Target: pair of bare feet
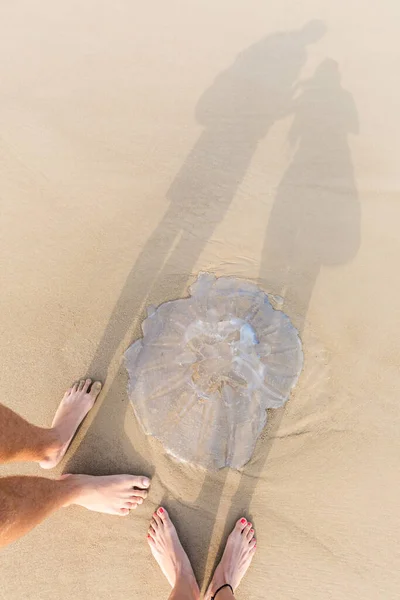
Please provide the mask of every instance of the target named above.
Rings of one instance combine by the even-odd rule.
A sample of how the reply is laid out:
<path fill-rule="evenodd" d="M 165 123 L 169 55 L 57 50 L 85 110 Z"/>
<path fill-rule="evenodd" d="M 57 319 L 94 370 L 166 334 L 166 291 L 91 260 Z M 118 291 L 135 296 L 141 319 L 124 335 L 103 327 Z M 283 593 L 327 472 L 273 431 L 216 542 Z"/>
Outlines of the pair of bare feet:
<path fill-rule="evenodd" d="M 124 516 L 141 504 L 147 496 L 150 481 L 147 477 L 127 475 L 101 476 L 79 475 L 63 475 L 60 480 L 65 490 L 65 506 L 76 504 L 94 511 L 115 515 Z M 45 457 L 39 463 L 42 468 L 47 469 L 54 468 L 63 458 L 78 428 L 93 406 L 103 386 L 100 382 L 92 382 L 88 378 L 73 385 L 65 394 L 57 410 L 49 433 L 50 439 Z"/>
<path fill-rule="evenodd" d="M 188 557 L 182 546 L 174 526 L 166 510 L 161 506 L 153 516 L 148 532 L 147 538 L 152 553 L 172 588 L 180 586 L 184 589 L 191 589 L 193 598 L 198 598 L 200 592 Z M 252 524 L 243 517 L 236 524 L 227 541 L 222 558 L 214 574 L 205 596 L 205 600 L 211 600 L 219 589 L 227 584 L 235 591 L 250 565 L 256 550 L 256 541 Z"/>

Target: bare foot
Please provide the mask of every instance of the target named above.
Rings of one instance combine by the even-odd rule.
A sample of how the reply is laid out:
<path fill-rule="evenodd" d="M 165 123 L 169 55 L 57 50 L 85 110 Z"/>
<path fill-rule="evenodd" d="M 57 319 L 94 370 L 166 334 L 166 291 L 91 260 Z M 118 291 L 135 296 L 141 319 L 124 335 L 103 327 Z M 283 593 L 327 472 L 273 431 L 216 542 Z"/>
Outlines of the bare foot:
<path fill-rule="evenodd" d="M 150 485 L 150 481 L 147 477 L 127 475 L 99 476 L 80 475 L 64 475 L 61 479 L 68 486 L 69 494 L 69 499 L 64 506 L 68 506 L 72 504 L 79 505 L 93 511 L 115 515 L 124 516 L 128 514 L 131 509 L 136 509 L 138 505 L 142 504 L 148 494 L 147 489 Z"/>
<path fill-rule="evenodd" d="M 199 589 L 188 557 L 182 546 L 177 534 L 176 530 L 167 512 L 164 508 L 160 507 L 154 514 L 149 528 L 147 537 L 150 548 L 153 555 L 172 588 L 174 588 L 179 579 L 183 587 L 186 585 L 191 591 L 193 596 L 197 598 L 199 595 Z"/>
<path fill-rule="evenodd" d="M 45 469 L 50 469 L 54 467 L 61 461 L 67 450 L 79 426 L 93 406 L 97 397 L 101 390 L 102 384 L 97 381 L 91 385 L 91 380 L 87 379 L 86 381 L 82 380 L 67 391 L 64 396 L 58 408 L 52 423 L 52 430 L 56 435 L 57 442 L 55 443 L 54 447 L 48 450 L 46 458 L 39 462 L 40 466 Z"/>
<path fill-rule="evenodd" d="M 209 587 L 205 596 L 205 600 L 210 600 L 218 589 L 225 584 L 230 584 L 235 592 L 250 565 L 256 550 L 256 540 L 254 536 L 254 530 L 251 525 L 244 517 L 236 523 L 235 527 L 229 536 L 227 542 L 221 561 L 216 569 Z"/>

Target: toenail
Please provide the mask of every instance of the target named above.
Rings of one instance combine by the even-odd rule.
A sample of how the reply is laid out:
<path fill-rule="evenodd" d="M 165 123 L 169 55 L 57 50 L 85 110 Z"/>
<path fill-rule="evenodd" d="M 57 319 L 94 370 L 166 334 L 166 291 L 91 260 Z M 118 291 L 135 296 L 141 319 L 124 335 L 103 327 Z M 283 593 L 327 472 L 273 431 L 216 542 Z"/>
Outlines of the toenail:
<path fill-rule="evenodd" d="M 250 526 L 251 528 L 252 524 L 253 523 L 248 522 L 248 526 Z"/>
<path fill-rule="evenodd" d="M 242 524 L 245 524 L 246 523 L 246 519 L 242 518 L 241 521 Z"/>
<path fill-rule="evenodd" d="M 253 533 L 254 533 L 254 529 L 251 529 L 250 532 Z"/>
<path fill-rule="evenodd" d="M 164 509 L 163 508 L 159 508 L 159 513 L 163 514 L 164 513 Z"/>

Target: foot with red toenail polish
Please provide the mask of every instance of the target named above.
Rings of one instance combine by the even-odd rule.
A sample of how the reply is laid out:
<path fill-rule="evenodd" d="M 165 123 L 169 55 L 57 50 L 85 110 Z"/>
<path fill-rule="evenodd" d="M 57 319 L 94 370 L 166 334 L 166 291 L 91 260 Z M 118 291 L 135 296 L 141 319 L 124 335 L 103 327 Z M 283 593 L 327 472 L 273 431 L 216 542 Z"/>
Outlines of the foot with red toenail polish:
<path fill-rule="evenodd" d="M 177 595 L 184 597 L 190 597 L 199 598 L 200 592 L 188 557 L 182 546 L 175 528 L 167 512 L 164 508 L 160 507 L 154 514 L 149 528 L 147 537 L 150 548 L 153 555 L 171 586 L 177 591 Z"/>
<path fill-rule="evenodd" d="M 205 596 L 205 600 L 210 600 L 221 587 L 227 584 L 235 591 L 250 565 L 256 549 L 256 542 L 251 523 L 248 523 L 246 519 L 242 517 L 236 524 L 228 539 L 221 561 L 216 569 L 213 577 Z"/>

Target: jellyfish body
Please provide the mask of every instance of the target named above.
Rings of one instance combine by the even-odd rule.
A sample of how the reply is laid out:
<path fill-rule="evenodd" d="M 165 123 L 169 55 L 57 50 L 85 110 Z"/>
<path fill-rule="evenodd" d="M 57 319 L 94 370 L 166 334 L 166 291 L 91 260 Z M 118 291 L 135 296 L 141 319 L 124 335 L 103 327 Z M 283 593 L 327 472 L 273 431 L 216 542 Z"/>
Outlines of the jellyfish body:
<path fill-rule="evenodd" d="M 257 440 L 267 420 L 267 408 L 283 407 L 299 377 L 303 362 L 301 342 L 297 331 L 284 313 L 273 308 L 266 293 L 252 283 L 229 277 L 218 277 L 202 272 L 190 290 L 190 297 L 167 302 L 151 310 L 142 325 L 143 338 L 135 342 L 124 354 L 129 377 L 129 396 L 136 415 L 145 433 L 159 439 L 168 453 L 179 460 L 215 470 L 227 466 L 237 469 L 243 466 L 251 457 Z"/>

